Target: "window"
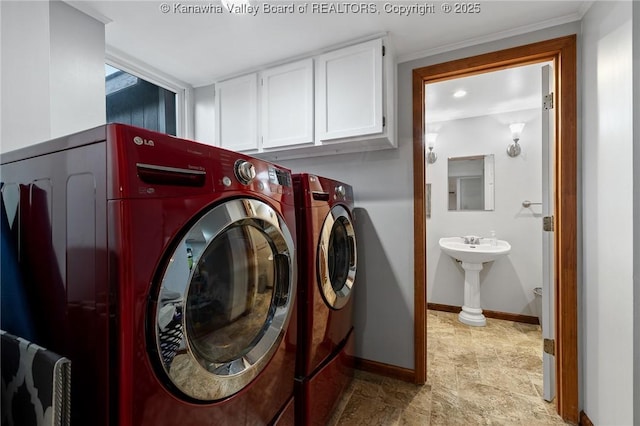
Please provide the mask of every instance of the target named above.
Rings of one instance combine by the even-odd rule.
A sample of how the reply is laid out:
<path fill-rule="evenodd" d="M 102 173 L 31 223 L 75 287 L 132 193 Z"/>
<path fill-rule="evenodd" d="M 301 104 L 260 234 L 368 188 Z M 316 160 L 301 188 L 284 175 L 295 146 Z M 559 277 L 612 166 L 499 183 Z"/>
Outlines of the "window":
<path fill-rule="evenodd" d="M 177 135 L 176 102 L 176 93 L 154 84 L 141 78 L 105 64 L 106 100 L 107 123 L 115 122 L 128 124 L 172 135 Z"/>

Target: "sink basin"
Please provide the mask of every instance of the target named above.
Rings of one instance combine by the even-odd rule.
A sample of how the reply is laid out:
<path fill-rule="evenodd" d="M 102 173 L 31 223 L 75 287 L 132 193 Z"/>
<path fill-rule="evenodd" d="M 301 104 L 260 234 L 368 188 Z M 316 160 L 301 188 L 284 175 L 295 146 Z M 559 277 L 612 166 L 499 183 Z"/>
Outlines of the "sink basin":
<path fill-rule="evenodd" d="M 480 303 L 480 272 L 483 268 L 483 263 L 489 262 L 509 253 L 512 248 L 508 242 L 501 240 L 496 240 L 493 244 L 490 239 L 486 239 L 473 236 L 465 237 L 447 237 L 439 239 L 439 245 L 446 254 L 462 262 L 462 267 L 465 271 L 464 290 L 464 304 L 458 318 L 460 322 L 473 326 L 486 326 L 486 321 Z"/>
<path fill-rule="evenodd" d="M 503 240 L 496 240 L 495 245 L 492 245 L 489 239 L 481 238 L 479 244 L 466 244 L 463 237 L 446 237 L 439 240 L 439 247 L 448 255 L 462 262 L 477 264 L 493 261 L 500 257 L 509 253 L 511 249 L 510 244 Z"/>

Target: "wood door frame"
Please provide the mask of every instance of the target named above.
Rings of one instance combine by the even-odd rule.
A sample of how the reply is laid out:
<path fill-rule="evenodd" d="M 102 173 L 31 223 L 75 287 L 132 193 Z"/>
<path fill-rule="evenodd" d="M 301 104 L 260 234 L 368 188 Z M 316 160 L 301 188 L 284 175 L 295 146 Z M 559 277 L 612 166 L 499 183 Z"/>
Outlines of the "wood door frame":
<path fill-rule="evenodd" d="M 577 88 L 576 35 L 563 37 L 425 67 L 413 70 L 413 143 L 414 195 L 414 313 L 415 383 L 425 383 L 427 371 L 426 276 L 426 248 L 425 175 L 425 145 L 423 137 L 425 130 L 425 84 L 489 72 L 517 66 L 549 61 L 553 61 L 557 94 L 555 99 L 556 105 L 555 181 L 554 185 L 555 201 L 555 330 L 556 398 L 558 413 L 566 421 L 577 423 L 579 419 L 578 394 L 577 233 Z"/>

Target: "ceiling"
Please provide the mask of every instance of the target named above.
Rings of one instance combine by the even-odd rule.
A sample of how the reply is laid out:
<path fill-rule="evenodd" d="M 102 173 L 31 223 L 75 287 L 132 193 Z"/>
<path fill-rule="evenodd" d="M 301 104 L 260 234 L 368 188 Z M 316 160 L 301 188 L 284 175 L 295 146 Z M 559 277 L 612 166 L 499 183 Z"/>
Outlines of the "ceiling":
<path fill-rule="evenodd" d="M 517 67 L 450 80 L 427 84 L 425 101 L 427 131 L 437 131 L 440 123 L 458 119 L 495 114 L 506 124 L 513 122 L 528 122 L 531 114 L 537 114 L 542 103 L 542 67 L 552 63 L 546 62 Z M 459 91 L 464 91 L 465 95 L 457 98 L 453 95 Z"/>
<path fill-rule="evenodd" d="M 377 0 L 341 2 L 295 0 L 279 1 L 234 0 L 247 2 L 259 11 L 255 14 L 229 13 L 219 0 L 201 1 L 158 1 L 92 0 L 76 1 L 68 0 L 67 3 L 105 23 L 108 56 L 134 62 L 144 69 L 151 69 L 181 84 L 199 87 L 233 75 L 256 70 L 263 66 L 314 53 L 322 49 L 386 33 L 399 63 L 454 49 L 579 20 L 592 2 L 551 0 L 547 1 L 479 1 L 479 13 L 456 14 L 442 12 L 443 3 L 450 7 L 454 2 L 382 1 Z M 401 15 L 398 6 L 413 6 L 429 6 L 434 13 Z M 266 13 L 265 5 L 293 7 L 293 13 Z M 356 10 L 369 7 L 369 12 Z M 195 13 L 197 7 L 204 13 Z M 169 12 L 162 13 L 165 6 Z"/>

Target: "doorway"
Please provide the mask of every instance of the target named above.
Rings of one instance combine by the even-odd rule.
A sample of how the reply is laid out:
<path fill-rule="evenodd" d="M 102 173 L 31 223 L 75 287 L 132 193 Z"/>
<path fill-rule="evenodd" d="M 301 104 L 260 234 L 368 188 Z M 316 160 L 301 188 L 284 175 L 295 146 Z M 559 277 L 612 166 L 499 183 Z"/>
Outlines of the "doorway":
<path fill-rule="evenodd" d="M 516 66 L 548 61 L 554 63 L 556 87 L 556 141 L 555 152 L 556 164 L 554 189 L 556 210 L 554 223 L 556 239 L 555 244 L 555 305 L 563 308 L 555 311 L 555 335 L 556 387 L 558 412 L 564 420 L 578 423 L 577 272 L 577 154 L 576 103 L 576 36 L 570 36 L 551 40 L 413 70 L 413 123 L 414 133 L 413 156 L 414 178 L 414 275 L 414 305 L 415 383 L 426 383 L 426 344 L 428 337 L 426 333 L 426 247 L 427 235 L 425 178 L 426 174 L 425 161 L 425 86 L 430 83 L 500 70 Z"/>

